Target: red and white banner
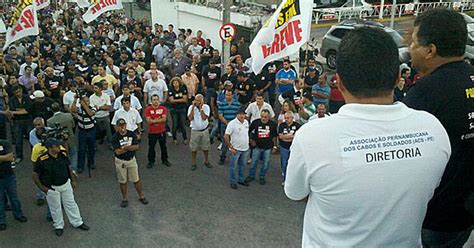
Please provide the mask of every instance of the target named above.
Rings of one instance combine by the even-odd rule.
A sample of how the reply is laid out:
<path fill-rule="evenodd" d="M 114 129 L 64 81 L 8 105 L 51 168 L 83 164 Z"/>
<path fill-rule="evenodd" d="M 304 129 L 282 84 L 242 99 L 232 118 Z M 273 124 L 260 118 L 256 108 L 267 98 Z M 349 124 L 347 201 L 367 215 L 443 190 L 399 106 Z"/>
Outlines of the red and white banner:
<path fill-rule="evenodd" d="M 39 35 L 39 29 L 36 11 L 36 1 L 28 0 L 20 0 L 12 14 L 12 16 L 8 24 L 8 28 L 6 34 L 5 44 L 4 45 L 3 50 L 6 50 L 10 44 L 11 44 L 15 41 L 28 36 L 35 35 Z"/>
<path fill-rule="evenodd" d="M 252 69 L 254 73 L 258 74 L 262 69 L 266 63 L 297 53 L 302 45 L 308 40 L 310 35 L 313 1 L 305 0 L 284 0 L 279 6 L 276 11 L 260 30 L 250 45 L 250 51 L 252 59 Z"/>
<path fill-rule="evenodd" d="M 102 14 L 108 11 L 115 10 L 123 9 L 122 0 L 89 0 L 90 4 L 88 9 L 86 13 L 83 16 L 84 22 L 89 23 L 97 18 Z M 79 0 L 78 3 L 79 5 Z"/>
<path fill-rule="evenodd" d="M 36 10 L 40 10 L 50 5 L 50 0 L 35 0 L 36 4 Z"/>

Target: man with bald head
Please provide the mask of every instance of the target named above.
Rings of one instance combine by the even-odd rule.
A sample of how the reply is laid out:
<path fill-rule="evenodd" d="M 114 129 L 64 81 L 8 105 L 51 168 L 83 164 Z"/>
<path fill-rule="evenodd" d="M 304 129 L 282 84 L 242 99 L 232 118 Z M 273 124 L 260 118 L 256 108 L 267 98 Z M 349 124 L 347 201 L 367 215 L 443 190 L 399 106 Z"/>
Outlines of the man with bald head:
<path fill-rule="evenodd" d="M 205 160 L 204 165 L 209 168 L 213 167 L 209 162 L 208 154 L 209 152 L 210 140 L 209 133 L 208 129 L 209 123 L 208 119 L 210 115 L 210 107 L 204 103 L 204 96 L 201 94 L 197 94 L 192 104 L 188 109 L 188 118 L 190 122 L 191 132 L 191 137 L 190 146 L 192 153 L 192 164 L 191 169 L 194 170 L 196 169 L 196 159 L 198 150 L 202 150 L 204 154 L 204 158 Z"/>
<path fill-rule="evenodd" d="M 171 62 L 171 69 L 172 75 L 173 77 L 178 76 L 184 75 L 186 66 L 191 65 L 192 61 L 187 57 L 182 55 L 179 49 L 174 49 L 174 56 Z"/>

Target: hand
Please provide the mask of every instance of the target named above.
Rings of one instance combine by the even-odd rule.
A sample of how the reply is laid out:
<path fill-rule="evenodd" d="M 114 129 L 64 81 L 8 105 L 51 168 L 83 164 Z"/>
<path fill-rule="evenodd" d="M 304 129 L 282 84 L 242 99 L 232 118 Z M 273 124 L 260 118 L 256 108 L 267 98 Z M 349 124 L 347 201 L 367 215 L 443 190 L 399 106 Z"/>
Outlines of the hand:
<path fill-rule="evenodd" d="M 5 155 L 8 162 L 12 162 L 15 161 L 15 157 L 13 153 L 7 153 L 9 154 Z"/>
<path fill-rule="evenodd" d="M 45 187 L 42 189 L 41 190 L 46 194 L 48 194 L 48 192 L 50 189 L 51 188 Z M 54 191 L 54 189 L 51 189 L 52 190 Z"/>
<path fill-rule="evenodd" d="M 256 141 L 255 140 L 251 140 L 250 143 L 252 147 L 255 147 L 256 145 Z"/>
<path fill-rule="evenodd" d="M 277 147 L 273 147 L 272 149 L 272 153 L 275 154 L 277 153 Z"/>
<path fill-rule="evenodd" d="M 77 185 L 77 181 L 76 180 L 72 180 L 71 183 L 72 188 L 73 190 L 76 189 Z"/>
<path fill-rule="evenodd" d="M 230 151 L 232 155 L 236 155 L 237 154 L 237 150 L 234 148 L 229 148 L 229 152 Z"/>

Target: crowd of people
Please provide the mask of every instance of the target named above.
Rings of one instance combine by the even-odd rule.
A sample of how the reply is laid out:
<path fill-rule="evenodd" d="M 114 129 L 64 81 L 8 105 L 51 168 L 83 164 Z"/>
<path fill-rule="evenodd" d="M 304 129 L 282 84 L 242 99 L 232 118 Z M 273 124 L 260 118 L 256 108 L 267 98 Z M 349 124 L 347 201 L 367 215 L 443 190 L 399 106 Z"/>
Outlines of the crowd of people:
<path fill-rule="evenodd" d="M 0 230 L 6 230 L 4 210 L 10 208 L 18 221 L 26 222 L 16 191 L 15 164 L 32 162 L 34 166 L 33 179 L 38 189 L 36 196 L 38 205 L 48 204 L 47 218 L 52 222 L 58 236 L 62 236 L 64 225 L 62 207 L 73 226 L 85 230 L 90 229 L 82 220 L 73 192 L 79 175 L 99 168 L 95 159 L 97 146 L 102 145 L 113 152 L 118 182 L 122 196 L 120 207 L 128 207 L 127 182 L 133 182 L 141 203 L 148 204 L 139 175 L 136 152 L 147 145 L 147 169 L 154 168 L 156 161 L 156 143 L 160 145 L 160 157 L 162 165 L 171 166 L 167 151 L 181 145 L 189 145 L 192 159 L 189 170 L 196 170 L 198 152 L 203 151 L 205 168 L 213 168 L 208 156 L 219 154 L 219 165 L 224 165 L 229 155 L 229 185 L 233 190 L 257 180 L 260 185 L 265 185 L 271 154 L 280 154 L 281 185 L 285 186 L 292 142 L 300 129 L 318 119 L 337 113 L 346 101 L 338 85 L 339 80 L 336 75 L 321 74 L 316 68 L 314 58 L 309 58 L 302 73 L 297 72 L 288 58 L 268 63 L 260 73 L 253 73 L 249 65 L 248 45 L 244 37 L 231 46 L 230 63 L 223 64 L 220 51 L 212 46 L 212 41 L 205 38 L 200 30 L 175 28 L 172 23 L 165 27 L 158 23 L 150 25 L 147 19 L 135 20 L 127 18 L 122 12 L 107 13 L 91 24 L 84 23 L 78 8 L 50 8 L 39 11 L 40 37 L 24 38 L 11 45 L 4 54 L 0 54 L 1 94 L 0 107 L 0 196 L 6 200 L 0 200 Z M 402 101 L 421 78 L 415 70 L 404 64 L 396 68 L 401 77 L 396 85 L 391 101 Z M 31 148 L 31 159 L 25 159 L 29 152 L 24 150 L 25 137 Z M 220 140 L 219 152 L 212 152 L 210 146 Z M 168 147 L 167 138 L 171 138 L 173 145 Z M 263 162 L 257 176 L 257 166 Z M 148 144 L 141 142 L 146 137 Z"/>

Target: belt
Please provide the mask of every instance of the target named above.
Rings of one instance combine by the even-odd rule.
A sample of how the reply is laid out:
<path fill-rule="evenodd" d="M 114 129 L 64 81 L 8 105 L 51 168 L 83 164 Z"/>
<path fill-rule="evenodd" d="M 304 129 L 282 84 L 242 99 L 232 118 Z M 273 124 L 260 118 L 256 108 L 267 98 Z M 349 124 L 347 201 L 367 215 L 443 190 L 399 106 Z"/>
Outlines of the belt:
<path fill-rule="evenodd" d="M 120 160 L 127 161 L 133 160 L 135 157 L 135 156 L 130 157 L 132 158 L 127 159 L 123 159 L 116 157 L 115 158 Z"/>
<path fill-rule="evenodd" d="M 201 130 L 191 130 L 193 131 L 200 132 L 204 131 L 208 129 L 208 127 L 205 128 Z"/>

